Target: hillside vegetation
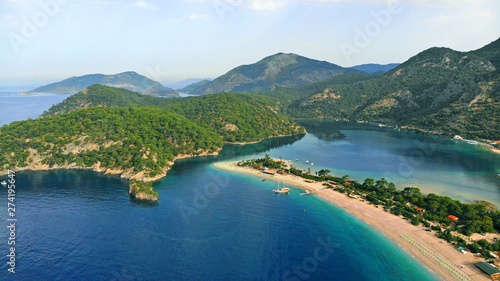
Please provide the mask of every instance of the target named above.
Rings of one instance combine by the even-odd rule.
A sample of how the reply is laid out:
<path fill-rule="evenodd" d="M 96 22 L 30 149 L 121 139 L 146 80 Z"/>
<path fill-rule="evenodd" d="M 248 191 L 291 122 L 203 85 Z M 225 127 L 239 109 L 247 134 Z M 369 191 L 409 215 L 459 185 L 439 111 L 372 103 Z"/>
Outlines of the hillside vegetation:
<path fill-rule="evenodd" d="M 238 93 L 271 91 L 275 86 L 292 87 L 299 87 L 307 85 L 330 78 L 334 76 L 350 73 L 362 73 L 362 71 L 346 68 L 323 61 L 314 60 L 294 54 L 289 54 L 279 53 L 274 55 L 267 57 L 253 64 L 240 66 L 233 69 L 227 73 L 208 83 L 191 91 L 191 94 L 196 94 L 200 95 L 209 94 L 214 94 L 224 92 L 236 92 Z"/>
<path fill-rule="evenodd" d="M 135 107 L 149 107 L 158 108 L 179 114 L 208 129 L 214 130 L 221 135 L 226 142 L 251 142 L 274 136 L 290 135 L 305 132 L 303 128 L 287 117 L 279 115 L 269 104 L 255 99 L 248 95 L 229 93 L 196 97 L 169 99 L 160 98 L 148 96 L 125 90 L 99 85 L 93 85 L 85 90 L 70 97 L 46 111 L 42 116 L 53 116 L 95 106 L 120 107 L 128 106 Z"/>
<path fill-rule="evenodd" d="M 345 83 L 331 83 L 327 80 L 298 89 L 288 89 L 282 88 L 266 95 L 289 102 L 282 110 L 288 115 L 295 118 L 332 118 L 376 122 L 384 123 L 418 131 L 449 136 L 457 134 L 467 138 L 496 140 L 500 139 L 500 128 L 498 123 L 499 109 L 499 89 L 500 73 L 498 69 L 500 60 L 500 39 L 478 50 L 469 52 L 460 52 L 445 48 L 432 48 L 422 52 L 385 74 L 367 79 Z"/>
<path fill-rule="evenodd" d="M 0 128 L 0 141 L 2 145 L 0 150 L 2 170 L 29 167 L 33 168 L 72 167 L 90 167 L 116 170 L 120 173 L 140 174 L 150 178 L 165 174 L 174 159 L 181 155 L 197 155 L 218 152 L 224 143 L 221 136 L 214 132 L 200 126 L 182 116 L 159 109 L 122 107 L 118 108 L 97 107 L 77 111 L 62 115 L 17 122 L 4 126 Z"/>

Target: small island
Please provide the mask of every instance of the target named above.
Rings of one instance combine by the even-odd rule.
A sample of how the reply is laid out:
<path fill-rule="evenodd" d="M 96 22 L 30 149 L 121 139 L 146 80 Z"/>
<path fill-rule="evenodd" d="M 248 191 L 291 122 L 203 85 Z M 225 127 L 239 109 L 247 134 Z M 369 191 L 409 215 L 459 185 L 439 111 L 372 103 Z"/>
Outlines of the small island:
<path fill-rule="evenodd" d="M 152 183 L 148 183 L 137 181 L 131 181 L 129 187 L 130 187 L 129 192 L 130 197 L 134 199 L 151 203 L 157 203 L 159 200 L 157 196 L 158 196 L 158 192 L 155 192 L 152 186 Z"/>
<path fill-rule="evenodd" d="M 35 92 L 24 92 L 16 94 L 18 96 L 36 96 L 39 94 Z"/>

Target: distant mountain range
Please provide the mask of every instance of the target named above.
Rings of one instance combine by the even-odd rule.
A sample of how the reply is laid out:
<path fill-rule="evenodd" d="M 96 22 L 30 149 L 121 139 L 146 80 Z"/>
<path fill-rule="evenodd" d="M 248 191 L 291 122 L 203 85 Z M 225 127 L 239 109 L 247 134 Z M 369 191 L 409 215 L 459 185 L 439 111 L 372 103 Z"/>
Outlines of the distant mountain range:
<path fill-rule="evenodd" d="M 385 123 L 422 132 L 451 136 L 458 135 L 473 139 L 500 140 L 500 123 L 498 119 L 500 113 L 500 39 L 478 50 L 467 52 L 461 52 L 446 48 L 431 48 L 416 55 L 397 67 L 379 76 L 374 76 L 370 79 L 348 83 L 331 83 L 327 85 L 324 81 L 298 89 L 280 89 L 292 103 L 286 109 L 287 115 L 298 118 L 334 118 Z"/>
<path fill-rule="evenodd" d="M 42 92 L 68 94 L 72 94 L 77 93 L 92 85 L 97 84 L 121 88 L 148 95 L 167 97 L 180 97 L 172 88 L 165 87 L 158 82 L 152 80 L 135 72 L 131 71 L 113 75 L 93 74 L 76 77 L 72 77 L 59 82 L 46 85 L 33 90 L 30 92 Z"/>
<path fill-rule="evenodd" d="M 173 83 L 167 84 L 165 84 L 166 86 L 178 91 L 178 92 L 182 92 L 181 90 L 186 87 L 190 85 L 196 84 L 202 81 L 211 81 L 214 79 L 208 78 L 203 79 L 195 78 L 189 78 L 187 79 Z"/>
<path fill-rule="evenodd" d="M 448 136 L 459 135 L 471 139 L 500 140 L 500 123 L 497 118 L 500 114 L 500 39 L 477 50 L 466 52 L 461 52 L 446 48 L 435 47 L 421 52 L 403 63 L 385 65 L 369 64 L 346 68 L 326 62 L 309 59 L 298 55 L 281 53 L 267 57 L 254 64 L 239 66 L 212 81 L 202 80 L 177 91 L 193 94 L 202 95 L 226 92 L 246 93 L 261 104 L 294 118 L 333 118 L 347 120 L 377 122 L 420 132 Z M 73 91 L 85 84 L 80 79 L 94 83 L 109 84 L 138 92 L 147 92 L 150 87 L 161 89 L 162 85 L 132 72 L 115 75 L 133 74 L 142 79 L 111 79 L 107 80 L 102 77 L 92 80 L 93 75 L 81 77 L 75 77 L 46 86 L 52 93 L 56 90 Z M 41 91 L 39 87 L 33 91 Z"/>
<path fill-rule="evenodd" d="M 279 53 L 274 55 L 267 57 L 254 64 L 248 65 L 243 65 L 235 68 L 214 80 L 191 91 L 190 94 L 200 95 L 227 92 L 263 92 L 272 90 L 274 86 L 295 87 L 299 87 L 307 85 L 339 75 L 350 73 L 362 73 L 358 70 L 349 68 L 344 68 L 340 66 L 323 61 L 314 60 L 294 54 Z"/>
<path fill-rule="evenodd" d="M 365 72 L 370 74 L 380 72 L 386 72 L 391 70 L 400 65 L 397 63 L 392 63 L 390 64 L 383 65 L 379 64 L 364 64 L 351 67 L 351 68 Z"/>
<path fill-rule="evenodd" d="M 191 92 L 209 83 L 214 80 L 203 80 L 196 82 L 189 85 L 181 89 L 178 89 L 177 92 L 180 93 L 184 93 L 191 94 Z"/>

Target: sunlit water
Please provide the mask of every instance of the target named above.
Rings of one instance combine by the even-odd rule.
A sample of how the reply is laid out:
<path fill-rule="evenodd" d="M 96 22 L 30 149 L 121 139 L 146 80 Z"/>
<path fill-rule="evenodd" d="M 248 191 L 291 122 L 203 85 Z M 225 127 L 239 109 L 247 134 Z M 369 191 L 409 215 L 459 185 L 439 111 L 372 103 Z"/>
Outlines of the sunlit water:
<path fill-rule="evenodd" d="M 10 124 L 11 122 L 25 120 L 29 118 L 35 119 L 46 110 L 50 108 L 53 105 L 62 101 L 70 95 L 44 93 L 40 93 L 34 96 L 19 96 L 16 94 L 23 92 L 22 90 L 19 91 L 0 91 L 0 125 Z"/>
<path fill-rule="evenodd" d="M 314 196 L 299 196 L 300 190 L 294 189 L 289 196 L 275 196 L 271 191 L 277 183 L 249 176 L 220 171 L 212 166 L 213 162 L 260 157 L 268 152 L 272 157 L 296 160 L 295 165 L 313 172 L 325 167 L 337 175 L 347 175 L 361 181 L 368 177 L 376 178 L 384 177 L 402 187 L 409 185 L 462 200 L 484 199 L 499 204 L 500 185 L 496 175 L 500 161 L 498 156 L 474 146 L 371 126 L 327 121 L 304 121 L 308 135 L 266 140 L 262 143 L 245 146 L 227 146 L 219 156 L 178 161 L 166 178 L 154 184 L 161 202 L 153 206 L 132 201 L 128 197 L 128 182 L 113 176 L 106 176 L 88 171 L 69 171 L 21 172 L 17 174 L 17 262 L 15 275 L 7 273 L 7 231 L 0 231 L 1 280 L 401 280 L 409 277 L 413 280 L 434 280 L 433 276 L 414 260 L 377 232 L 360 222 L 344 211 Z M 4 188 L 4 203 L 0 203 L 0 220 L 6 224 L 7 195 Z M 51 105 L 42 105 L 37 110 L 41 113 Z M 27 105 L 35 97 L 24 97 Z M 315 254 L 317 248 L 322 255 L 320 261 Z M 5 118 L 1 124 L 10 123 Z"/>

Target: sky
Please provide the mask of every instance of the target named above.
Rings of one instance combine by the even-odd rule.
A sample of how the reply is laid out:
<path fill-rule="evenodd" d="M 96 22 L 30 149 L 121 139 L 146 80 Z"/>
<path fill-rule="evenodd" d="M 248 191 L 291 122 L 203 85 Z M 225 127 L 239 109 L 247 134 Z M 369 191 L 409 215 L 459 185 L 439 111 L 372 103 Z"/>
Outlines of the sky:
<path fill-rule="evenodd" d="M 436 46 L 447 47 L 460 51 L 478 49 L 500 37 L 500 1 L 496 0 L 241 0 L 124 0 L 0 0 L 0 89 L 19 87 L 34 87 L 76 76 L 95 73 L 110 74 L 133 71 L 165 84 L 192 78 L 215 78 L 240 65 L 254 63 L 265 57 L 281 52 L 298 54 L 313 59 L 322 60 L 346 67 L 368 63 L 401 63 L 425 49 Z"/>

